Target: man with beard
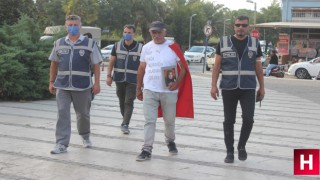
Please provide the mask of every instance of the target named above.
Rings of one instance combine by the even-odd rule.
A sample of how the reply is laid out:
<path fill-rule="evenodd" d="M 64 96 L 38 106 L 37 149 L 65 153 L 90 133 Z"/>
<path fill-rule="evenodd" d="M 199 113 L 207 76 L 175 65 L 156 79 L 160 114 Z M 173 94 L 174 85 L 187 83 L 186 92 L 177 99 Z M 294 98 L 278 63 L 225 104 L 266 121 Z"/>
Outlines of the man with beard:
<path fill-rule="evenodd" d="M 133 112 L 134 106 L 134 101 L 136 97 L 136 90 L 137 72 L 140 62 L 140 55 L 143 44 L 138 42 L 134 40 L 136 29 L 134 25 L 126 24 L 128 25 L 124 25 L 123 32 L 123 39 L 116 43 L 113 47 L 111 54 L 110 60 L 108 66 L 108 71 L 106 81 L 107 86 L 111 86 L 112 82 L 115 81 L 116 87 L 116 93 L 118 97 L 119 101 L 120 111 L 123 118 L 120 128 L 124 134 L 130 134 L 129 126 Z"/>
<path fill-rule="evenodd" d="M 227 155 L 224 161 L 226 163 L 234 163 L 234 125 L 236 118 L 236 113 L 238 101 L 240 101 L 242 112 L 242 123 L 241 132 L 238 144 L 238 159 L 243 161 L 247 159 L 247 153 L 245 147 L 251 132 L 254 121 L 253 117 L 254 115 L 256 96 L 259 101 L 263 99 L 265 92 L 264 88 L 263 71 L 260 59 L 262 55 L 260 44 L 258 39 L 247 35 L 249 27 L 249 18 L 246 16 L 238 16 L 235 21 L 234 28 L 235 34 L 233 35 L 225 36 L 220 38 L 220 43 L 218 44 L 215 59 L 215 64 L 212 73 L 212 81 L 211 96 L 216 100 L 219 95 L 219 91 L 217 85 L 217 78 L 218 80 L 220 70 L 222 70 L 222 77 L 220 83 L 221 94 L 223 98 L 224 114 L 224 120 L 223 124 L 224 132 L 224 139 L 227 151 Z M 256 94 L 256 76 L 259 82 L 259 87 Z"/>

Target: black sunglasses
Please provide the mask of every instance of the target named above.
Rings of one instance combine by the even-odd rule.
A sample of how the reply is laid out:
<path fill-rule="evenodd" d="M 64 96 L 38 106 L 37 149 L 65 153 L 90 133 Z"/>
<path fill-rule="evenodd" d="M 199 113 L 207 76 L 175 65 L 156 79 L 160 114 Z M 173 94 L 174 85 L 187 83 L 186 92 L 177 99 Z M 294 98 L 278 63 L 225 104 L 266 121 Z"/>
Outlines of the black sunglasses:
<path fill-rule="evenodd" d="M 248 27 L 248 24 L 233 24 L 237 27 L 240 27 L 241 26 L 245 28 L 246 27 Z"/>

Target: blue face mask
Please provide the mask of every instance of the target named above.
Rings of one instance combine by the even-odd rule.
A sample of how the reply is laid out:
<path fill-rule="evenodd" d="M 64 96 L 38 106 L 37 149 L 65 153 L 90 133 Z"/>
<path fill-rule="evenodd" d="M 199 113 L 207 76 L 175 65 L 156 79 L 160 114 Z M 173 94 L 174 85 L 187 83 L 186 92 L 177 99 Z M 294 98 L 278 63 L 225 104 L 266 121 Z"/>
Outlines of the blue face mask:
<path fill-rule="evenodd" d="M 79 27 L 77 26 L 68 26 L 68 34 L 72 35 L 70 36 L 75 36 L 79 34 Z"/>
<path fill-rule="evenodd" d="M 123 34 L 123 39 L 127 41 L 129 41 L 133 39 L 133 36 L 130 34 Z"/>

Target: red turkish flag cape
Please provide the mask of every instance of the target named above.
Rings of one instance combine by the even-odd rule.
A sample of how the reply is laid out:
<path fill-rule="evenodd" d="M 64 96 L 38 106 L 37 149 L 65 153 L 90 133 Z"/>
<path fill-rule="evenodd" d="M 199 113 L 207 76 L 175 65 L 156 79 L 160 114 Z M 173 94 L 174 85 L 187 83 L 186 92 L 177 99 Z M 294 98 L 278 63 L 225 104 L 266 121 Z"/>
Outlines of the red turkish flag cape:
<path fill-rule="evenodd" d="M 169 45 L 169 46 L 176 54 L 179 57 L 180 61 L 183 65 L 186 70 L 186 74 L 184 78 L 182 80 L 179 85 L 178 92 L 178 98 L 176 106 L 176 117 L 194 118 L 193 98 L 193 94 L 192 83 L 190 72 L 187 63 L 179 46 L 175 41 L 173 44 Z M 158 117 L 162 117 L 162 113 L 161 106 L 159 106 L 158 113 Z M 180 74 L 181 69 L 179 65 L 177 64 L 178 75 L 179 74 Z"/>

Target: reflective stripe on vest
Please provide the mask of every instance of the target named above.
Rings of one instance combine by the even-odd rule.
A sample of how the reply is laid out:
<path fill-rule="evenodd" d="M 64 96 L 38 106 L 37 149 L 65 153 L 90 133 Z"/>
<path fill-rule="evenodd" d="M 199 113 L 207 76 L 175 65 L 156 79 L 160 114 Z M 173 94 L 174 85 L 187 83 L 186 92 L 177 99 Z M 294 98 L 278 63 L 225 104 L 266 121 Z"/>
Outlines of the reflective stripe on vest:
<path fill-rule="evenodd" d="M 124 41 L 120 41 L 115 44 L 116 46 L 116 50 L 117 58 L 115 63 L 114 68 L 113 80 L 116 82 L 127 82 L 131 83 L 136 84 L 137 75 L 137 71 L 140 63 L 140 55 L 142 48 L 142 44 L 137 42 L 135 46 L 130 50 L 128 51 L 124 46 Z"/>
<path fill-rule="evenodd" d="M 55 50 L 58 56 L 58 68 L 57 77 L 54 86 L 57 88 L 72 88 L 81 90 L 89 88 L 92 86 L 91 73 L 91 55 L 95 43 L 92 39 L 86 38 L 79 43 L 72 45 L 74 46 L 70 45 L 65 41 L 65 38 L 58 39 L 55 44 Z"/>
<path fill-rule="evenodd" d="M 222 75 L 256 75 L 255 71 L 247 71 L 241 70 L 240 72 L 238 71 L 224 71 L 223 70 Z"/>
<path fill-rule="evenodd" d="M 133 70 L 130 70 L 126 69 L 128 70 L 115 68 L 114 67 L 114 71 L 121 72 L 125 72 L 135 74 L 137 74 L 137 71 Z"/>

